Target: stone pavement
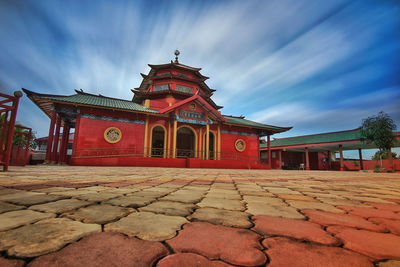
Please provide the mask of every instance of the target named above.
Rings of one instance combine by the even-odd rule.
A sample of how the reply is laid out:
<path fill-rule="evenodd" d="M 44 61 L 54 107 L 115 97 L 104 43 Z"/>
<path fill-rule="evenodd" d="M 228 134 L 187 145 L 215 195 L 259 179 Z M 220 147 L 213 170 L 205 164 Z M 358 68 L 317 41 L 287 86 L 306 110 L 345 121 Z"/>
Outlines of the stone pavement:
<path fill-rule="evenodd" d="M 28 166 L 24 167 L 11 167 L 9 172 L 0 173 L 0 266 L 249 266 L 400 266 L 400 174 L 379 174 L 358 172 L 191 169 L 119 167 Z"/>

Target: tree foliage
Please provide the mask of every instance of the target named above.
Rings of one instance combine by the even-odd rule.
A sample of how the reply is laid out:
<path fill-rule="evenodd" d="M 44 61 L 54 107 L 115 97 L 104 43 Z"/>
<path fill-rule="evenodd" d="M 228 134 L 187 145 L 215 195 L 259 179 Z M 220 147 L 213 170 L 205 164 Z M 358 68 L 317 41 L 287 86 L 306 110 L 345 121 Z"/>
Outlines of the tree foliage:
<path fill-rule="evenodd" d="M 389 115 L 382 111 L 375 116 L 372 116 L 367 118 L 362 121 L 361 132 L 362 140 L 367 143 L 374 143 L 380 151 L 386 151 L 394 146 L 395 140 L 395 136 L 393 133 L 397 128 L 397 127 L 393 120 Z"/>
<path fill-rule="evenodd" d="M 12 143 L 13 146 L 18 145 L 24 148 L 26 147 L 28 141 L 26 137 L 27 137 L 28 130 L 21 128 L 17 127 L 19 126 L 23 126 L 16 123 Z M 35 149 L 37 145 L 35 141 L 36 137 L 34 132 L 32 130 L 31 134 L 29 148 L 31 150 Z M 8 126 L 7 124 L 4 138 L 3 149 L 5 148 L 7 138 Z M 4 114 L 0 116 L 0 123 L 4 122 L 5 118 L 5 114 Z M 1 137 L 3 124 L 0 127 L 0 139 Z M 21 134 L 22 136 L 20 140 L 20 138 Z"/>
<path fill-rule="evenodd" d="M 373 160 L 388 159 L 388 151 L 377 151 L 372 158 Z M 392 157 L 393 159 L 397 159 L 397 157 L 398 157 L 396 152 L 392 152 Z"/>

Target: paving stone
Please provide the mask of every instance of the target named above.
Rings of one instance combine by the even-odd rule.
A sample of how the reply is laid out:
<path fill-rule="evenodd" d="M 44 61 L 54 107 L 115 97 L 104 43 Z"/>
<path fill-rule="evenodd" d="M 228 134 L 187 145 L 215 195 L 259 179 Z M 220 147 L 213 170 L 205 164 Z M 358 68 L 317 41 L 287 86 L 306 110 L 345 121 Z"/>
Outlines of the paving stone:
<path fill-rule="evenodd" d="M 367 202 L 384 203 L 388 203 L 393 204 L 393 202 L 378 198 L 374 197 L 358 196 L 349 196 L 348 198 L 352 200 L 355 200 Z"/>
<path fill-rule="evenodd" d="M 6 195 L 18 193 L 24 192 L 26 191 L 21 190 L 6 188 L 1 189 L 0 187 L 0 197 Z"/>
<path fill-rule="evenodd" d="M 168 244 L 177 252 L 189 252 L 199 254 L 204 256 L 211 260 L 221 259 L 231 264 L 246 266 L 252 266 L 263 265 L 266 261 L 266 257 L 260 250 L 262 247 L 259 242 L 260 236 L 253 232 L 245 229 L 239 229 L 212 224 L 204 222 L 194 222 L 183 226 L 183 230 L 180 231 L 177 237 L 167 241 Z"/>
<path fill-rule="evenodd" d="M 169 193 L 164 192 L 150 191 L 139 191 L 131 194 L 129 195 L 140 197 L 157 198 L 163 197 L 164 196 L 168 194 Z"/>
<path fill-rule="evenodd" d="M 246 196 L 251 196 L 268 197 L 274 197 L 274 194 L 263 191 L 246 191 L 242 190 L 240 191 L 241 195 Z"/>
<path fill-rule="evenodd" d="M 111 190 L 114 189 L 109 187 L 103 186 L 89 186 L 91 187 L 86 187 L 78 189 L 79 190 L 87 191 L 102 192 Z"/>
<path fill-rule="evenodd" d="M 378 209 L 383 210 L 387 210 L 395 212 L 400 212 L 400 205 L 396 204 L 378 203 L 369 202 L 365 204 L 367 204 Z"/>
<path fill-rule="evenodd" d="M 120 232 L 125 234 L 129 236 L 136 236 L 140 238 L 145 240 L 156 241 L 161 241 L 172 238 L 176 235 L 176 231 L 180 229 L 181 225 L 188 222 L 185 218 L 176 216 L 169 216 L 161 214 L 156 214 L 149 212 L 136 212 L 138 213 L 133 213 L 123 218 L 116 222 L 110 223 L 105 225 L 104 229 L 105 231 Z"/>
<path fill-rule="evenodd" d="M 141 197 L 130 195 L 117 198 L 116 198 L 103 202 L 105 203 L 126 207 L 138 208 L 149 204 L 154 201 L 155 201 L 155 198 L 145 197 Z"/>
<path fill-rule="evenodd" d="M 83 201 L 84 200 L 70 199 L 62 199 L 64 200 L 59 200 L 57 201 L 44 204 L 36 205 L 30 207 L 29 209 L 34 210 L 46 212 L 59 213 L 61 213 L 76 209 L 85 206 L 92 204 L 91 202 Z"/>
<path fill-rule="evenodd" d="M 313 197 L 295 194 L 277 194 L 278 197 L 285 200 L 297 200 L 304 201 L 315 202 L 319 202 L 319 201 L 313 198 Z"/>
<path fill-rule="evenodd" d="M 340 206 L 337 208 L 340 208 L 348 212 L 353 215 L 359 216 L 365 218 L 372 218 L 370 217 L 380 218 L 395 219 L 400 220 L 400 214 L 397 214 L 392 211 L 388 210 L 380 210 L 372 208 L 353 207 L 345 206 Z"/>
<path fill-rule="evenodd" d="M 261 203 L 267 205 L 286 205 L 281 199 L 273 197 L 267 197 L 253 196 L 249 196 L 245 195 L 244 197 L 243 195 L 243 200 L 248 203 L 252 203 L 256 202 Z"/>
<path fill-rule="evenodd" d="M 258 215 L 252 217 L 255 226 L 251 229 L 265 236 L 283 236 L 320 243 L 326 245 L 340 245 L 340 241 L 333 237 L 322 229 L 320 225 L 306 221 L 293 219 L 281 218 L 263 215 Z"/>
<path fill-rule="evenodd" d="M 79 241 L 68 246 L 57 252 L 51 253 L 37 258 L 29 265 L 30 267 L 51 266 L 79 266 L 83 267 L 90 266 L 131 266 L 144 267 L 153 266 L 158 259 L 168 255 L 168 251 L 161 243 L 130 238 L 118 233 L 102 232 L 104 233 L 96 233 L 86 237 Z"/>
<path fill-rule="evenodd" d="M 23 267 L 25 263 L 25 262 L 21 260 L 11 259 L 7 259 L 0 256 L 0 266 L 5 267 Z"/>
<path fill-rule="evenodd" d="M 193 193 L 186 193 L 187 192 L 182 193 L 178 193 L 179 191 L 172 193 L 160 199 L 161 200 L 176 201 L 186 203 L 196 203 L 200 201 L 203 197 L 203 193 L 194 193 L 196 191 L 193 191 Z"/>
<path fill-rule="evenodd" d="M 76 190 L 63 191 L 59 192 L 53 192 L 48 194 L 53 195 L 69 197 L 76 197 L 82 195 L 93 193 L 93 191 L 87 190 L 78 190 L 74 189 Z"/>
<path fill-rule="evenodd" d="M 250 228 L 253 224 L 250 222 L 248 213 L 237 211 L 233 211 L 213 208 L 209 208 L 205 207 L 206 208 L 200 208 L 195 211 L 192 215 L 187 218 L 191 220 L 202 221 L 206 221 L 215 224 L 220 225 L 237 227 L 242 228 Z"/>
<path fill-rule="evenodd" d="M 0 201 L 0 213 L 2 213 L 15 210 L 19 210 L 25 208 L 24 206 L 20 206 L 4 202 Z"/>
<path fill-rule="evenodd" d="M 400 235 L 400 220 L 394 220 L 383 218 L 369 218 L 368 221 L 370 221 L 374 223 L 382 225 L 386 228 L 392 233 L 395 234 Z"/>
<path fill-rule="evenodd" d="M 35 196 L 42 196 L 47 194 L 37 192 L 23 191 L 19 191 L 21 192 L 12 193 L 8 194 L 0 195 L 0 201 L 12 202 L 13 200 L 17 200 L 21 199 L 28 198 Z"/>
<path fill-rule="evenodd" d="M 76 241 L 84 236 L 92 233 L 101 231 L 101 226 L 93 224 L 85 224 L 64 218 L 50 218 L 12 230 L 4 232 L 0 232 L 0 250 L 7 250 L 8 255 L 19 257 L 34 257 L 58 250 L 67 244 Z"/>
<path fill-rule="evenodd" d="M 62 217 L 66 217 L 75 220 L 81 221 L 85 223 L 91 223 L 104 224 L 115 220 L 125 216 L 133 212 L 137 212 L 135 210 L 128 208 L 124 208 L 105 204 L 103 205 L 94 205 L 82 208 L 79 209 L 73 212 L 62 214 Z"/>
<path fill-rule="evenodd" d="M 225 199 L 212 198 L 206 197 L 200 203 L 196 204 L 201 207 L 211 207 L 216 208 L 229 210 L 244 211 L 245 209 L 244 205 L 241 201 L 237 200 Z"/>
<path fill-rule="evenodd" d="M 337 234 L 336 233 L 336 237 L 342 240 L 344 244 L 344 247 L 357 252 L 365 255 L 377 260 L 387 259 L 391 259 L 400 260 L 400 237 L 392 234 L 384 233 L 380 233 L 363 230 L 349 229 L 344 229 Z"/>
<path fill-rule="evenodd" d="M 46 187 L 48 188 L 37 189 L 32 191 L 44 193 L 46 193 L 61 192 L 66 191 L 75 190 L 74 188 L 64 187 Z"/>
<path fill-rule="evenodd" d="M 317 223 L 326 226 L 338 225 L 341 226 L 359 228 L 373 231 L 382 232 L 386 231 L 385 227 L 378 225 L 372 223 L 360 217 L 352 215 L 321 211 L 313 210 L 303 210 L 302 213 L 308 217 L 309 217 L 309 221 Z"/>
<path fill-rule="evenodd" d="M 344 213 L 344 211 L 335 207 L 332 205 L 324 203 L 314 202 L 304 201 L 290 200 L 285 201 L 291 206 L 298 209 L 313 209 L 327 211 L 339 213 Z"/>
<path fill-rule="evenodd" d="M 44 213 L 28 210 L 18 210 L 16 211 L 12 211 L 0 214 L 0 231 L 3 231 L 18 227 L 19 226 L 35 222 L 44 219 L 49 218 L 57 216 L 56 215 L 52 213 Z"/>
<path fill-rule="evenodd" d="M 393 260 L 389 260 L 384 262 L 380 262 L 376 265 L 379 267 L 400 267 L 400 261 Z"/>
<path fill-rule="evenodd" d="M 65 198 L 64 196 L 59 196 L 42 194 L 40 195 L 27 196 L 25 197 L 17 198 L 6 200 L 8 201 L 15 204 L 27 206 L 31 206 L 32 205 L 45 203 L 59 200 Z"/>
<path fill-rule="evenodd" d="M 254 203 L 248 203 L 247 206 L 246 212 L 247 212 L 254 215 L 268 215 L 278 217 L 290 218 L 295 219 L 305 219 L 305 217 L 295 209 L 295 208 L 284 205 L 285 204 L 279 205 L 273 205 Z"/>
<path fill-rule="evenodd" d="M 221 261 L 212 261 L 203 256 L 197 254 L 191 253 L 180 253 L 176 254 L 170 255 L 162 259 L 158 262 L 157 267 L 174 267 L 178 266 L 193 267 L 228 267 L 233 266 L 228 264 Z"/>
<path fill-rule="evenodd" d="M 345 199 L 341 199 L 327 198 L 317 197 L 318 200 L 324 203 L 336 206 L 341 205 L 346 206 L 365 207 L 372 207 L 359 201 Z"/>
<path fill-rule="evenodd" d="M 213 198 L 228 199 L 237 200 L 241 200 L 241 196 L 237 193 L 233 194 L 224 194 L 212 192 L 210 192 L 205 196 L 208 198 Z"/>
<path fill-rule="evenodd" d="M 77 196 L 76 198 L 93 202 L 99 202 L 104 201 L 121 196 L 121 194 L 118 194 L 106 192 L 93 192 L 95 193 L 90 193 Z"/>
<path fill-rule="evenodd" d="M 268 266 L 275 267 L 287 266 L 306 267 L 318 266 L 331 267 L 355 267 L 353 266 L 374 267 L 373 263 L 365 256 L 352 252 L 342 248 L 336 247 L 323 246 L 315 244 L 297 242 L 283 237 L 266 238 L 262 243 L 267 248 L 266 252 L 270 260 Z"/>
<path fill-rule="evenodd" d="M 185 203 L 169 201 L 156 201 L 158 202 L 154 202 L 147 206 L 138 209 L 141 211 L 147 211 L 151 212 L 164 214 L 174 216 L 183 216 L 183 217 L 191 214 L 196 207 L 196 205 L 189 203 Z"/>
<path fill-rule="evenodd" d="M 268 192 L 275 194 L 296 194 L 300 195 L 302 194 L 296 191 L 291 190 L 287 188 L 277 187 L 262 187 L 267 190 L 268 190 Z"/>

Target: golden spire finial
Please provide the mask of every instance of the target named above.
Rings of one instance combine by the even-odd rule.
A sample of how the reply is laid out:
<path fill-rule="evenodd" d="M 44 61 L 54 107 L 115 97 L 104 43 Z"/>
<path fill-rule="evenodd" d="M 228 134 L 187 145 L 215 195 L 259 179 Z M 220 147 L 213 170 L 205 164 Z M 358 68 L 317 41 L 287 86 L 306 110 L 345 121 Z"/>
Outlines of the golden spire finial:
<path fill-rule="evenodd" d="M 175 58 L 175 62 L 173 63 L 179 63 L 178 58 L 178 57 L 180 53 L 180 52 L 177 48 L 174 53 L 176 57 Z"/>

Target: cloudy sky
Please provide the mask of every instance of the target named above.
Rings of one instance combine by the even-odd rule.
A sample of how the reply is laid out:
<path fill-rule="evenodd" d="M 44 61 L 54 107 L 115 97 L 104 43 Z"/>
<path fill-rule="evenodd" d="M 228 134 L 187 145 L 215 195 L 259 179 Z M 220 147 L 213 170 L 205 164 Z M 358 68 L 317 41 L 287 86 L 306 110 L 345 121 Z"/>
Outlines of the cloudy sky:
<path fill-rule="evenodd" d="M 75 89 L 126 99 L 132 99 L 131 88 L 138 87 L 141 81 L 140 72 L 146 73 L 150 70 L 147 65 L 166 63 L 174 58 L 173 51 L 178 48 L 181 52 L 180 63 L 202 68 L 202 74 L 211 77 L 207 82 L 210 87 L 217 89 L 213 99 L 218 104 L 224 106 L 222 114 L 243 115 L 250 119 L 269 124 L 295 127 L 290 131 L 276 137 L 282 137 L 350 129 L 360 126 L 362 119 L 375 114 L 382 110 L 389 114 L 400 127 L 400 3 L 394 0 L 334 1 L 323 0 L 231 1 L 65 1 L 16 0 L 0 2 L 0 90 L 7 93 L 24 88 L 42 93 L 61 94 L 73 94 Z M 34 129 L 38 136 L 47 136 L 49 120 L 26 96 L 22 101 L 18 116 L 18 121 Z"/>

